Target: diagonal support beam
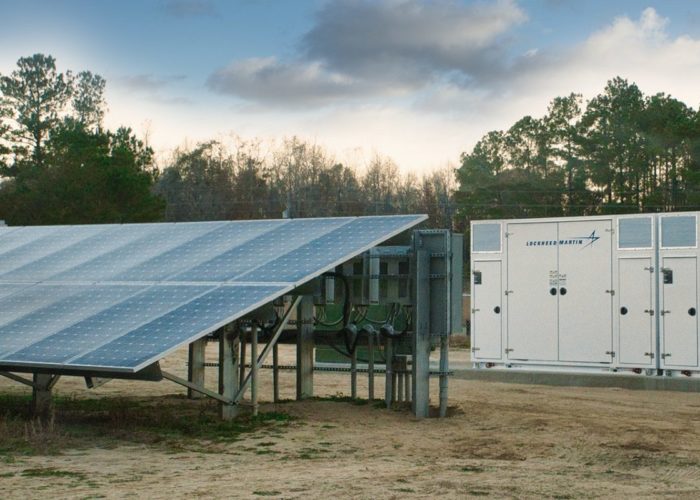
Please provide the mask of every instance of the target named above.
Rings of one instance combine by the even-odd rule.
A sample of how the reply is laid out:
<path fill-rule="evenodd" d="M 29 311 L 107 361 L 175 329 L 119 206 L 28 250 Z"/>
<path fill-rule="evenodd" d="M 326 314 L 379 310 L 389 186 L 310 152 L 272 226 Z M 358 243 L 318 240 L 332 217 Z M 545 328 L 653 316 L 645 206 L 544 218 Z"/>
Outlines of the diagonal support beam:
<path fill-rule="evenodd" d="M 222 402 L 226 404 L 232 404 L 234 401 L 224 397 L 217 393 L 213 391 L 207 389 L 203 387 L 192 383 L 184 379 L 172 374 L 162 370 L 162 377 L 173 382 L 205 395 L 212 398 Z"/>
<path fill-rule="evenodd" d="M 301 301 L 302 296 L 297 296 L 283 316 L 281 321 L 272 337 L 263 350 L 257 359 L 256 365 L 258 370 L 262 368 L 263 363 L 277 342 L 283 331 L 287 325 L 293 310 L 294 312 Z M 242 398 L 251 382 L 253 374 L 253 370 L 251 370 L 246 377 L 233 400 L 234 403 L 238 403 Z"/>
<path fill-rule="evenodd" d="M 14 374 L 9 372 L 0 371 L 0 376 L 3 376 L 13 380 L 20 383 L 27 385 L 31 387 L 35 387 L 35 386 L 34 382 L 30 380 L 20 376 Z"/>

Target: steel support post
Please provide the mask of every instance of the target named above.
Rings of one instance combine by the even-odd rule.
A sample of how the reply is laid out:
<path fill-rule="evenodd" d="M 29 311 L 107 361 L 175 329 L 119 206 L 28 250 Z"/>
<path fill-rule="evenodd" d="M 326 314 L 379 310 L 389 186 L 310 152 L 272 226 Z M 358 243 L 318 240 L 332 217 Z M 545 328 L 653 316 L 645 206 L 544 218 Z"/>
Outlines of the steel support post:
<path fill-rule="evenodd" d="M 394 388 L 393 365 L 393 342 L 391 338 L 386 338 L 385 341 L 385 396 L 385 403 L 388 409 L 392 406 L 394 394 L 393 386 Z"/>
<path fill-rule="evenodd" d="M 374 332 L 370 332 L 368 336 L 368 400 L 373 402 L 374 398 L 374 336 L 375 336 Z"/>
<path fill-rule="evenodd" d="M 351 398 L 356 400 L 357 396 L 357 345 L 353 351 L 351 355 Z"/>
<path fill-rule="evenodd" d="M 204 387 L 205 383 L 205 354 L 207 342 L 205 338 L 191 342 L 189 346 L 188 365 L 188 381 L 193 384 Z M 187 394 L 189 399 L 198 399 L 206 396 L 188 387 Z"/>
<path fill-rule="evenodd" d="M 33 379 L 32 402 L 32 415 L 37 418 L 45 419 L 50 415 L 53 405 L 51 390 L 58 376 L 53 376 L 49 374 L 43 374 L 33 373 Z"/>
<path fill-rule="evenodd" d="M 314 329 L 313 322 L 313 296 L 304 296 L 302 299 L 298 309 L 297 320 L 297 376 L 296 385 L 297 399 L 300 400 L 313 397 L 313 369 L 314 361 L 313 356 L 314 344 L 313 333 Z"/>
<path fill-rule="evenodd" d="M 280 401 L 279 392 L 279 354 L 278 343 L 276 342 L 273 346 L 273 400 L 276 404 Z"/>
<path fill-rule="evenodd" d="M 258 334 L 259 330 L 257 325 L 253 324 L 251 328 L 251 378 L 252 376 L 251 385 L 251 399 L 253 416 L 257 416 L 258 412 L 258 375 L 259 371 L 258 366 Z"/>
<path fill-rule="evenodd" d="M 430 254 L 425 250 L 417 248 L 415 261 L 414 312 L 413 360 L 412 369 L 412 410 L 417 418 L 426 418 L 429 413 L 429 383 L 430 369 L 429 365 L 430 347 L 430 282 L 429 278 Z"/>
<path fill-rule="evenodd" d="M 231 402 L 238 391 L 239 383 L 237 371 L 236 369 L 238 364 L 245 364 L 240 362 L 239 351 L 239 338 L 232 329 L 224 328 L 221 333 L 219 343 L 219 394 Z M 220 415 L 223 420 L 231 420 L 240 414 L 240 407 L 235 404 L 220 403 Z"/>

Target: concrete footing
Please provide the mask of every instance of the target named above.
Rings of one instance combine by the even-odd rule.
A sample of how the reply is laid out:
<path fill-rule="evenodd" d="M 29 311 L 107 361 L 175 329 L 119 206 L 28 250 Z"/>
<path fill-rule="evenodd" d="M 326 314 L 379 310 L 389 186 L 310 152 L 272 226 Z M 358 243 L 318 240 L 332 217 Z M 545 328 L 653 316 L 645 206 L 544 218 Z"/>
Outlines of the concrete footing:
<path fill-rule="evenodd" d="M 641 375 L 578 373 L 534 371 L 480 369 L 458 369 L 453 371 L 453 377 L 457 379 L 522 384 L 579 387 L 597 387 L 601 388 L 612 387 L 634 390 L 647 390 L 693 392 L 700 392 L 700 378 L 691 378 L 652 376 Z"/>

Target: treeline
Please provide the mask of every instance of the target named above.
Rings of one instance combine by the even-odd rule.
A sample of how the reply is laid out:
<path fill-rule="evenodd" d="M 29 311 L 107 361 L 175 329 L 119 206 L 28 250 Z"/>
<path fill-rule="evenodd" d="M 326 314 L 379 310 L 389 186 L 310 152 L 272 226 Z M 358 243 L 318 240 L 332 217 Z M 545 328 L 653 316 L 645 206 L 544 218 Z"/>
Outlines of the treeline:
<path fill-rule="evenodd" d="M 124 127 L 111 131 L 104 128 L 102 122 L 106 107 L 104 96 L 105 79 L 86 70 L 77 74 L 58 72 L 54 57 L 36 54 L 18 60 L 16 69 L 9 75 L 0 75 L 0 171 L 3 181 L 0 185 L 0 217 L 15 225 L 160 221 L 164 208 L 164 201 L 151 191 L 157 175 L 153 162 L 153 151 L 136 138 L 130 129 Z"/>
<path fill-rule="evenodd" d="M 601 94 L 586 102 L 577 93 L 554 99 L 543 118 L 523 117 L 506 131 L 493 131 L 484 136 L 471 151 L 462 155 L 458 170 L 448 168 L 419 176 L 403 172 L 389 159 L 376 154 L 365 166 L 350 166 L 339 162 L 322 147 L 294 137 L 272 146 L 238 140 L 229 145 L 214 141 L 175 151 L 170 159 L 157 167 L 153 151 L 125 127 L 112 131 L 103 127 L 105 79 L 90 72 L 59 72 L 53 57 L 37 54 L 18 60 L 16 70 L 0 77 L 0 217 L 12 225 L 205 220 L 391 214 L 402 213 L 428 213 L 431 226 L 465 230 L 469 219 L 603 214 L 608 213 L 700 209 L 700 112 L 664 93 L 646 97 L 636 85 L 620 78 L 612 79 Z"/>
<path fill-rule="evenodd" d="M 363 171 L 339 163 L 320 146 L 291 137 L 263 155 L 259 143 L 238 141 L 229 149 L 217 141 L 201 144 L 191 150 L 177 151 L 168 166 L 162 170 L 154 189 L 166 202 L 165 219 L 171 221 L 225 219 L 278 218 L 284 214 L 291 217 L 310 217 L 412 213 L 428 213 L 433 226 L 451 226 L 453 205 L 450 197 L 454 189 L 453 173 L 451 168 L 426 174 L 419 178 L 412 173 L 402 174 L 391 160 L 375 155 Z"/>
<path fill-rule="evenodd" d="M 228 147 L 214 141 L 175 151 L 172 157 L 157 169 L 153 150 L 141 141 L 126 127 L 111 132 L 102 126 L 106 105 L 104 97 L 105 79 L 90 72 L 58 72 L 54 57 L 37 54 L 17 60 L 17 69 L 9 75 L 0 75 L 0 176 L 0 217 L 12 225 L 205 220 L 327 216 L 428 213 L 431 226 L 452 226 L 454 173 L 450 168 L 417 177 L 410 173 L 403 174 L 392 160 L 377 155 L 362 169 L 340 164 L 320 146 L 293 137 L 263 153 L 261 143 L 239 141 Z"/>
<path fill-rule="evenodd" d="M 700 209 L 700 114 L 682 102 L 663 93 L 645 97 L 636 85 L 619 77 L 608 82 L 604 92 L 584 104 L 581 96 L 576 94 L 554 99 L 543 118 L 524 117 L 506 131 L 493 131 L 484 136 L 469 153 L 464 153 L 457 174 L 460 187 L 456 194 L 456 201 L 464 219 L 527 217 Z"/>

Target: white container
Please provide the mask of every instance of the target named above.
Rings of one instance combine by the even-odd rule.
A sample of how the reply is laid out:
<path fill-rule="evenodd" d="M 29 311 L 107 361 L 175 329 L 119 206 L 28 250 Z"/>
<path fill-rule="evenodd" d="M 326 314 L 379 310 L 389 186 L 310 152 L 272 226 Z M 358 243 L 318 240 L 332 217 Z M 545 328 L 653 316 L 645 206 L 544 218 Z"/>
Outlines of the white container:
<path fill-rule="evenodd" d="M 472 312 L 471 322 L 473 358 L 476 367 L 622 372 L 655 374 L 664 369 L 666 375 L 693 375 L 700 370 L 698 345 L 697 304 L 698 264 L 697 213 L 679 213 L 488 221 L 474 221 L 471 226 Z"/>

